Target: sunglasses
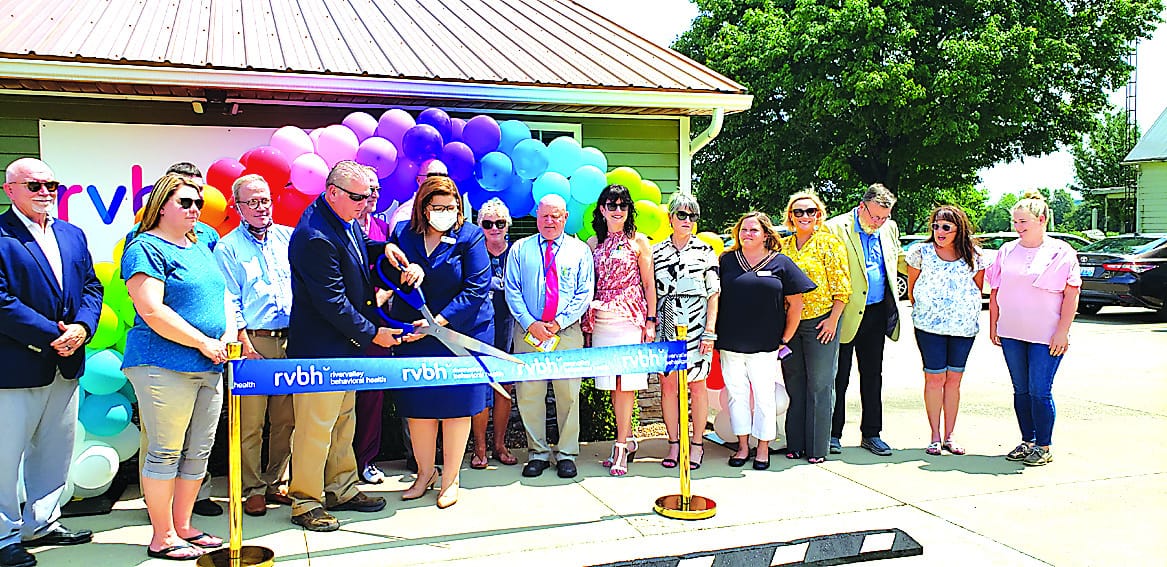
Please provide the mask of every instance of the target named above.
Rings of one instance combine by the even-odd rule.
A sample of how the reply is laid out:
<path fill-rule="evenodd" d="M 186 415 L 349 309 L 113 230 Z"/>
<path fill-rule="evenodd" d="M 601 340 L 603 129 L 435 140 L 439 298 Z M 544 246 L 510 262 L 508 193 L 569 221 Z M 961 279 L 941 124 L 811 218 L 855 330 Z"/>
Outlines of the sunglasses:
<path fill-rule="evenodd" d="M 794 217 L 798 218 L 807 217 L 813 217 L 817 216 L 818 212 L 818 208 L 808 208 L 804 209 L 791 209 L 791 213 Z"/>
<path fill-rule="evenodd" d="M 674 213 L 674 214 L 678 220 L 683 221 L 690 221 L 696 222 L 700 217 L 698 214 L 690 212 L 682 211 L 678 211 Z"/>
<path fill-rule="evenodd" d="M 365 194 L 361 194 L 352 192 L 345 189 L 337 185 L 334 184 L 330 186 L 337 188 L 346 194 L 350 200 L 356 202 L 360 202 L 364 201 L 368 199 L 372 196 L 372 192 Z"/>
<path fill-rule="evenodd" d="M 614 202 L 610 201 L 603 204 L 605 209 L 611 212 L 619 210 L 620 211 L 627 211 L 629 208 L 629 203 L 625 202 Z"/>
<path fill-rule="evenodd" d="M 951 232 L 956 230 L 956 226 L 954 224 L 945 222 L 935 222 L 931 223 L 931 230 L 938 232 Z"/>
<path fill-rule="evenodd" d="M 196 207 L 200 210 L 204 207 L 205 201 L 203 198 L 178 198 L 177 202 L 180 207 L 185 210 L 191 209 L 192 205 Z"/>
<path fill-rule="evenodd" d="M 60 184 L 59 181 L 29 181 L 25 182 L 17 182 L 26 185 L 28 191 L 35 193 L 39 192 L 42 188 L 46 189 L 50 192 L 56 192 Z"/>
<path fill-rule="evenodd" d="M 495 221 L 487 220 L 481 221 L 481 227 L 488 230 L 497 228 L 498 229 L 502 229 L 507 227 L 507 221 L 499 219 Z"/>

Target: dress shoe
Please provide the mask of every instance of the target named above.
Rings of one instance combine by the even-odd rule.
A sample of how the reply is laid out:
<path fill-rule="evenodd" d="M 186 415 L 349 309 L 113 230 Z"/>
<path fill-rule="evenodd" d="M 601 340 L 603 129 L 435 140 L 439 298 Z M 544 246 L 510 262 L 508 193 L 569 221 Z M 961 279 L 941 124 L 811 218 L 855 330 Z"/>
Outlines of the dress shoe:
<path fill-rule="evenodd" d="M 557 473 L 560 478 L 573 478 L 577 476 L 577 468 L 573 460 L 559 460 L 556 465 Z"/>
<path fill-rule="evenodd" d="M 92 540 L 92 531 L 88 530 L 81 530 L 71 531 L 61 524 L 57 524 L 57 526 L 42 536 L 35 539 L 22 542 L 25 547 L 46 546 L 57 546 L 74 545 L 88 543 Z"/>
<path fill-rule="evenodd" d="M 322 508 L 315 508 L 302 514 L 291 516 L 292 523 L 311 531 L 322 532 L 329 532 L 339 530 L 339 522 L 335 517 L 328 513 Z"/>
<path fill-rule="evenodd" d="M 868 450 L 872 453 L 879 456 L 888 456 L 892 455 L 892 449 L 878 437 L 865 437 L 861 443 L 861 447 Z"/>
<path fill-rule="evenodd" d="M 265 495 L 266 502 L 279 505 L 292 505 L 293 501 L 291 497 L 276 491 L 275 493 L 269 493 Z"/>
<path fill-rule="evenodd" d="M 768 470 L 770 466 L 770 460 L 760 461 L 755 458 L 752 465 L 754 470 Z"/>
<path fill-rule="evenodd" d="M 329 507 L 330 510 L 339 511 L 377 512 L 385 508 L 386 504 L 386 500 L 382 497 L 370 497 L 359 491 L 354 497 L 345 502 Z"/>
<path fill-rule="evenodd" d="M 457 503 L 459 492 L 459 482 L 457 478 L 455 478 L 452 484 L 448 487 L 440 492 L 436 504 L 439 509 L 445 509 Z"/>
<path fill-rule="evenodd" d="M 522 472 L 522 476 L 527 477 L 538 477 L 550 466 L 549 462 L 544 460 L 530 460 L 525 466 Z"/>
<path fill-rule="evenodd" d="M 265 515 L 267 510 L 265 497 L 261 494 L 255 494 L 246 498 L 243 503 L 243 510 L 245 514 L 256 517 Z"/>
<path fill-rule="evenodd" d="M 195 502 L 193 508 L 193 513 L 200 516 L 218 516 L 223 514 L 223 507 L 217 503 L 209 499 L 202 499 Z"/>
<path fill-rule="evenodd" d="M 731 456 L 728 460 L 728 466 L 738 468 L 746 465 L 744 464 L 750 460 L 748 455 L 745 457 L 741 457 Z"/>
<path fill-rule="evenodd" d="M 0 566 L 5 567 L 31 567 L 37 565 L 37 560 L 32 554 L 28 553 L 24 546 L 19 543 L 14 543 L 0 549 Z"/>

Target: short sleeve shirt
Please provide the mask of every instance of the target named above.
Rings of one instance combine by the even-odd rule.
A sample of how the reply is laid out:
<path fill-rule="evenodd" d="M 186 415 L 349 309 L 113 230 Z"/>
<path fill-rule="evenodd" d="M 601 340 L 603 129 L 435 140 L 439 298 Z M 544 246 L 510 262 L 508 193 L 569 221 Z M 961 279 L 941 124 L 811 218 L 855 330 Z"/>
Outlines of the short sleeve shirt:
<path fill-rule="evenodd" d="M 786 323 L 785 296 L 801 294 L 815 289 L 816 285 L 784 254 L 777 254 L 753 269 L 746 269 L 737 252 L 727 252 L 718 260 L 721 280 L 716 348 L 746 354 L 779 350 Z"/>
<path fill-rule="evenodd" d="M 946 261 L 938 256 L 932 243 L 923 242 L 910 247 L 905 259 L 908 265 L 920 270 L 913 289 L 914 304 L 912 310 L 913 325 L 918 329 L 930 333 L 950 336 L 975 337 L 979 329 L 979 319 L 982 308 L 981 293 L 973 278 L 977 273 L 985 268 L 985 261 L 979 253 L 974 256 L 974 266 L 970 267 L 964 259 Z"/>

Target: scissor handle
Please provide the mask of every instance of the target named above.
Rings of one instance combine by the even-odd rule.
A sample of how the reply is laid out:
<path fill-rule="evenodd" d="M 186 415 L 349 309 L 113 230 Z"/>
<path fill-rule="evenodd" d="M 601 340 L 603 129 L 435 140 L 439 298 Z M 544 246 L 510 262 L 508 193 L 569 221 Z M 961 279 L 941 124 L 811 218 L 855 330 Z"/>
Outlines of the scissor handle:
<path fill-rule="evenodd" d="M 412 323 L 408 323 L 391 318 L 387 314 L 380 306 L 377 310 L 380 316 L 390 328 L 401 328 L 405 334 L 409 334 L 415 332 L 415 327 Z"/>
<path fill-rule="evenodd" d="M 402 270 L 392 265 L 387 257 L 381 255 L 374 266 L 374 273 L 380 281 L 384 289 L 391 289 L 395 291 L 395 297 L 401 299 L 415 309 L 420 311 L 425 304 L 425 298 L 420 288 L 401 283 Z"/>

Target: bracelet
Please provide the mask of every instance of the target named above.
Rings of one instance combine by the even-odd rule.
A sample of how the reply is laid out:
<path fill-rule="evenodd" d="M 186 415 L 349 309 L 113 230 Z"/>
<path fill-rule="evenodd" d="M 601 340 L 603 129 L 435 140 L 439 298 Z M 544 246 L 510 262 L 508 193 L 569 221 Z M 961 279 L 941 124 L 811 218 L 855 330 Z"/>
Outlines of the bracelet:
<path fill-rule="evenodd" d="M 713 332 L 705 331 L 701 336 L 701 340 L 716 341 L 719 336 Z"/>
<path fill-rule="evenodd" d="M 657 317 L 655 316 L 646 316 L 646 318 L 645 318 L 647 322 L 653 322 L 653 323 L 657 322 Z"/>

